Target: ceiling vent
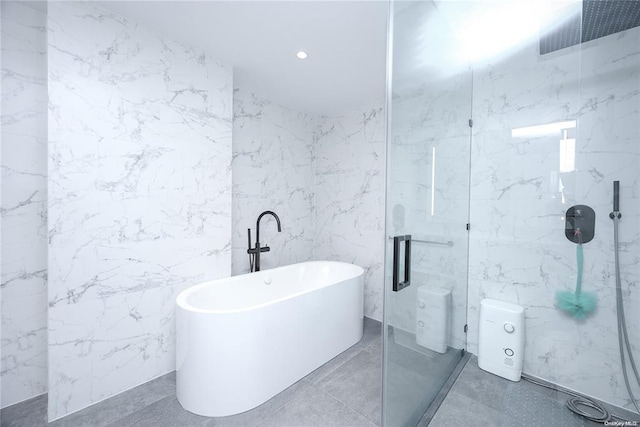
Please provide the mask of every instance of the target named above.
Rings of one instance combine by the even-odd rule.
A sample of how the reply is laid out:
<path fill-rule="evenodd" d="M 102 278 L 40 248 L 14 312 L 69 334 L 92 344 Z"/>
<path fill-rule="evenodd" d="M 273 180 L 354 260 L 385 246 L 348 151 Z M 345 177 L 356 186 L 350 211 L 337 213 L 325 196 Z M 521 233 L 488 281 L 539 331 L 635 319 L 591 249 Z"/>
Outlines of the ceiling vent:
<path fill-rule="evenodd" d="M 635 27 L 640 26 L 640 1 L 634 0 L 583 0 L 582 5 L 582 13 L 570 19 L 559 27 L 541 36 L 540 41 L 540 54 L 542 55 L 571 46 L 599 38 Z"/>

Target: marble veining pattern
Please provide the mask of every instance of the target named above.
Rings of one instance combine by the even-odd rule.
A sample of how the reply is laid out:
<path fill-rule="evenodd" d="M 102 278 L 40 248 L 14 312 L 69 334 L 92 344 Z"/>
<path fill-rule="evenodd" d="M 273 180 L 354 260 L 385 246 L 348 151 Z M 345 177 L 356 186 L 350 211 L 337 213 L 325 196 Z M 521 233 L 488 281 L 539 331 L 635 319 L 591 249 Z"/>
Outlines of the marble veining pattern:
<path fill-rule="evenodd" d="M 384 232 L 385 140 L 384 115 L 381 103 L 377 103 L 372 107 L 363 108 L 341 116 L 319 118 L 316 132 L 315 207 L 315 219 L 316 259 L 339 260 L 361 265 L 365 270 L 365 316 L 382 320 L 382 295 L 384 276 Z"/>
<path fill-rule="evenodd" d="M 47 391 L 47 254 L 46 226 L 47 216 L 46 101 L 47 64 L 46 59 L 46 17 L 44 13 L 24 3 L 2 1 L 2 164 L 2 197 L 0 210 L 2 234 L 2 270 L 0 290 L 2 296 L 1 367 L 2 399 L 1 406 L 5 407 L 43 393 Z"/>
<path fill-rule="evenodd" d="M 416 242 L 412 243 L 412 285 L 399 292 L 389 292 L 387 299 L 389 324 L 412 333 L 416 332 L 418 287 L 450 289 L 452 295 L 450 345 L 456 348 L 464 348 L 466 339 L 464 329 L 466 323 L 468 234 L 466 227 L 469 216 L 469 176 L 470 130 L 469 126 L 471 93 L 471 73 L 467 72 L 445 79 L 433 81 L 433 75 L 425 72 L 420 79 L 414 79 L 412 91 L 407 81 L 400 85 L 405 90 L 393 98 L 389 156 L 390 175 L 388 185 L 388 206 L 387 226 L 391 235 L 411 234 L 414 239 L 445 243 L 451 242 L 451 246 Z M 388 255 L 391 260 L 392 254 L 390 244 Z M 391 270 L 386 273 L 391 281 Z"/>
<path fill-rule="evenodd" d="M 312 260 L 314 249 L 314 231 L 312 215 L 315 191 L 314 184 L 314 133 L 316 120 L 314 116 L 272 103 L 244 89 L 234 89 L 233 153 L 233 254 L 232 271 L 234 275 L 249 272 L 249 261 L 247 253 L 247 229 L 251 228 L 251 246 L 255 245 L 256 233 L 256 220 L 260 213 L 266 210 L 272 210 L 281 218 L 282 232 L 278 233 L 275 220 L 270 216 L 262 217 L 261 226 L 260 245 L 271 247 L 270 252 L 261 254 L 261 268 L 265 269 Z"/>
<path fill-rule="evenodd" d="M 640 122 L 640 69 L 638 65 L 640 29 L 636 28 L 539 57 L 535 43 L 506 59 L 476 70 L 474 74 L 474 141 L 472 155 L 471 220 L 469 287 L 469 351 L 476 352 L 480 299 L 493 298 L 524 305 L 526 312 L 526 335 L 524 371 L 616 405 L 631 408 L 621 373 L 615 310 L 615 283 L 612 221 L 607 217 L 612 208 L 612 181 L 621 180 L 621 204 L 620 243 L 621 271 L 629 334 L 635 355 L 640 347 L 640 317 L 634 308 L 639 305 L 638 276 L 640 269 L 640 177 L 638 173 Z M 575 204 L 589 204 L 596 212 L 595 238 L 584 246 L 583 290 L 597 292 L 598 308 L 585 321 L 576 321 L 553 307 L 556 291 L 574 290 L 576 279 L 576 246 L 564 237 L 564 213 Z M 512 129 L 571 120 L 576 121 L 576 127 L 543 135 L 512 137 Z M 566 139 L 575 140 L 574 158 L 564 156 L 562 145 Z"/>
<path fill-rule="evenodd" d="M 451 291 L 451 301 L 449 345 L 455 348 L 466 348 L 467 281 L 469 202 L 469 170 L 471 143 L 471 131 L 470 127 L 472 92 L 472 72 L 468 66 L 461 66 L 456 57 L 460 52 L 456 47 L 460 40 L 447 19 L 443 18 L 436 2 L 416 2 L 394 11 L 394 40 L 415 40 L 415 43 L 399 43 L 394 52 L 393 90 L 391 103 L 387 166 L 390 172 L 387 181 L 387 230 L 390 235 L 412 234 L 413 239 L 442 243 L 438 244 L 416 242 L 412 243 L 412 285 L 399 292 L 388 292 L 386 300 L 389 325 L 412 334 L 416 333 L 418 287 L 447 289 Z M 387 280 L 391 281 L 391 263 L 388 262 Z M 392 259 L 392 246 L 388 246 L 387 259 Z"/>
<path fill-rule="evenodd" d="M 48 85 L 49 104 L 48 159 L 49 375 L 49 417 L 51 421 L 175 369 L 174 350 L 174 298 L 182 288 L 199 282 L 230 275 L 231 257 L 231 179 L 232 83 L 231 70 L 208 55 L 158 35 L 90 3 L 54 2 L 49 5 L 48 28 Z"/>
<path fill-rule="evenodd" d="M 382 319 L 383 258 L 384 250 L 384 115 L 380 104 L 338 116 L 315 116 L 274 104 L 245 89 L 237 88 L 234 95 L 233 156 L 233 275 L 249 272 L 247 250 L 247 228 L 252 228 L 252 246 L 255 241 L 255 220 L 262 211 L 272 209 L 281 217 L 282 233 L 276 232 L 275 220 L 266 216 L 261 223 L 261 245 L 270 245 L 271 251 L 261 256 L 261 267 L 265 269 L 308 260 L 337 260 L 354 263 L 365 268 L 365 315 L 377 319 Z"/>

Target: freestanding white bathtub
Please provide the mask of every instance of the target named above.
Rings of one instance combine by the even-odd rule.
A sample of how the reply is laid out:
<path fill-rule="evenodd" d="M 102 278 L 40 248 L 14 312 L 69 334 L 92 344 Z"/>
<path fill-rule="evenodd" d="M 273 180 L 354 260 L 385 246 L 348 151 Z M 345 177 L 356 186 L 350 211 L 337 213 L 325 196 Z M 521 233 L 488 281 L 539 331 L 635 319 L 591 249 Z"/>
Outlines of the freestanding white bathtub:
<path fill-rule="evenodd" d="M 204 416 L 227 416 L 243 412 L 260 405 L 359 341 L 363 333 L 363 269 L 356 265 L 339 262 L 318 261 L 301 263 L 199 284 L 184 290 L 177 298 L 177 399 L 186 410 Z"/>

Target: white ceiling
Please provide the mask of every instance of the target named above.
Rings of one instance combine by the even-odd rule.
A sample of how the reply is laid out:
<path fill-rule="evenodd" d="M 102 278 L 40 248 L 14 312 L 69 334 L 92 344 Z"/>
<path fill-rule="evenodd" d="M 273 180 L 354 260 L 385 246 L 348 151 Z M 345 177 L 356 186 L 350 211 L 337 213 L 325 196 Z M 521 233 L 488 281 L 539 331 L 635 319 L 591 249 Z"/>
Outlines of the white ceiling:
<path fill-rule="evenodd" d="M 385 97 L 386 38 L 388 1 L 177 1 L 99 1 L 101 5 L 142 25 L 211 54 L 234 68 L 234 87 L 249 90 L 274 102 L 315 114 L 338 114 Z M 295 53 L 300 50 L 308 52 L 309 58 L 303 61 L 296 58 Z"/>

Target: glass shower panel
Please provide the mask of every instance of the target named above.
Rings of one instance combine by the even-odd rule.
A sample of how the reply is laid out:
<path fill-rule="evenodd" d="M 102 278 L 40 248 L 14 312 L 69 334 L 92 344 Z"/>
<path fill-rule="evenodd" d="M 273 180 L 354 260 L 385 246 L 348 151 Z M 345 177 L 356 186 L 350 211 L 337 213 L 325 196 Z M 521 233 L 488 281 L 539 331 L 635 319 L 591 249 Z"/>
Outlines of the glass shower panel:
<path fill-rule="evenodd" d="M 562 193 L 567 205 L 584 204 L 592 207 L 596 214 L 594 239 L 584 246 L 585 267 L 583 277 L 585 291 L 593 293 L 597 299 L 596 309 L 582 322 L 567 318 L 566 314 L 561 318 L 565 335 L 557 345 L 562 345 L 562 354 L 570 357 L 556 361 L 559 368 L 552 380 L 589 396 L 636 412 L 638 407 L 632 404 L 625 386 L 618 339 L 618 308 L 616 302 L 616 288 L 613 223 L 609 215 L 613 210 L 613 181 L 620 181 L 620 201 L 619 244 L 621 297 L 625 308 L 627 332 L 636 365 L 640 362 L 640 325 L 637 308 L 640 301 L 640 293 L 637 285 L 640 273 L 640 99 L 640 3 L 623 1 L 603 2 L 583 1 L 581 5 L 581 43 L 579 47 L 579 76 L 574 105 L 566 103 L 576 124 L 573 171 L 562 173 Z M 629 354 L 625 355 L 630 384 L 636 398 L 640 398 L 640 385 L 629 367 Z M 577 55 L 569 47 L 557 52 L 568 57 Z M 569 327 L 581 329 L 580 336 L 568 335 Z M 569 276 L 564 277 L 568 287 L 573 287 Z M 570 256 L 575 252 L 575 245 L 571 245 Z"/>
<path fill-rule="evenodd" d="M 484 297 L 521 305 L 525 311 L 524 374 L 619 407 L 613 411 L 633 420 L 640 418 L 621 409 L 636 410 L 625 385 L 618 338 L 620 303 L 625 307 L 629 350 L 624 353 L 628 370 L 630 355 L 640 364 L 640 286 L 640 6 L 640 1 L 458 1 L 392 2 L 391 60 L 388 104 L 387 231 L 391 239 L 387 248 L 387 278 L 385 302 L 384 421 L 389 426 L 415 425 L 460 359 L 459 347 L 477 355 L 480 302 Z M 480 424 L 522 425 L 524 413 L 537 425 L 557 423 L 550 414 L 572 417 L 562 404 L 568 397 L 560 391 L 542 395 L 521 382 L 502 383 L 504 395 L 465 393 L 466 402 L 474 408 L 490 408 L 493 418 L 483 419 L 478 409 L 474 421 Z M 591 293 L 597 304 L 580 315 L 558 302 L 557 293 L 574 293 L 579 275 L 583 292 Z M 447 351 L 439 354 L 436 343 L 439 307 L 446 306 L 446 291 L 452 292 Z M 410 265 L 398 250 L 395 266 L 407 268 L 409 285 L 393 292 L 391 284 L 408 279 L 394 274 L 394 244 L 401 238 L 410 242 Z M 614 246 L 613 182 L 620 181 L 619 243 Z M 583 204 L 595 212 L 594 228 L 590 229 L 575 216 Z M 489 373 L 479 371 L 475 357 L 468 364 L 479 382 Z M 615 247 L 620 258 L 619 293 L 616 289 Z M 629 381 L 636 398 L 640 396 L 640 386 L 630 371 Z M 584 266 L 581 277 L 578 268 L 578 251 L 583 254 Z M 466 323 L 468 333 L 459 333 Z M 471 225 L 467 241 L 466 223 Z"/>
<path fill-rule="evenodd" d="M 521 305 L 526 309 L 524 372 L 547 381 L 619 406 L 629 406 L 618 353 L 612 222 L 608 215 L 612 211 L 613 181 L 619 179 L 628 216 L 619 226 L 626 229 L 621 255 L 626 307 L 636 307 L 640 298 L 635 290 L 638 276 L 638 212 L 640 127 L 640 32 L 638 27 L 610 33 L 607 27 L 615 27 L 615 17 L 629 17 L 629 13 L 604 11 L 617 2 L 555 2 L 554 19 L 509 50 L 474 62 L 474 114 L 471 199 L 470 282 L 474 284 L 469 294 L 469 352 L 477 352 L 477 316 L 481 298 L 491 298 Z M 596 307 L 580 320 L 574 311 L 561 309 L 555 295 L 559 292 L 575 292 L 577 279 L 577 243 L 566 236 L 585 236 L 586 231 L 594 237 L 583 245 L 582 291 L 595 295 Z M 594 232 L 573 227 L 567 217 L 569 207 L 586 204 L 596 212 Z M 524 16 L 497 2 L 492 16 L 510 16 L 513 22 L 533 15 L 534 10 L 541 18 L 546 11 L 533 8 L 536 2 L 529 2 L 532 12 Z M 518 403 L 507 399 L 502 407 L 503 417 L 516 423 Z M 637 315 L 630 315 L 629 334 L 636 350 L 640 344 Z M 553 423 L 540 408 L 538 423 Z"/>
<path fill-rule="evenodd" d="M 637 22 L 639 10 L 619 10 L 619 6 L 633 9 L 634 2 L 599 1 L 547 2 L 555 10 L 544 9 L 545 2 L 523 2 L 481 2 L 485 12 L 474 15 L 500 17 L 477 28 L 476 44 L 487 45 L 491 31 L 504 34 L 510 27 L 502 22 L 520 23 L 512 38 L 519 43 L 477 56 L 473 62 L 473 107 L 474 115 L 471 186 L 471 224 L 469 270 L 469 352 L 477 353 L 479 302 L 485 297 L 518 304 L 525 308 L 524 373 L 617 406 L 632 407 L 624 384 L 618 346 L 612 219 L 613 180 L 621 181 L 620 259 L 623 292 L 627 314 L 628 331 L 636 359 L 640 358 L 640 326 L 637 315 L 639 258 L 640 130 L 640 27 L 625 27 L 624 23 Z M 578 237 L 593 234 L 593 239 L 582 244 L 584 263 L 581 285 L 583 293 L 592 293 L 597 301 L 594 309 L 577 319 L 575 310 L 563 310 L 556 297 L 559 292 L 576 292 Z M 527 401 L 540 395 L 511 384 L 509 390 L 524 390 L 516 400 L 516 393 L 505 394 L 504 400 L 479 403 L 499 409 L 505 424 L 518 425 Z M 572 206 L 587 205 L 595 211 L 595 229 L 580 229 L 566 213 Z M 541 406 L 535 412 L 537 425 L 561 422 L 551 418 L 551 411 Z M 568 397 L 559 393 L 552 399 L 539 399 L 539 405 L 559 406 Z M 527 33 L 527 22 L 537 23 Z"/>
<path fill-rule="evenodd" d="M 565 237 L 565 213 L 571 206 L 582 204 L 593 206 L 593 201 L 575 193 L 580 188 L 587 191 L 586 180 L 576 178 L 578 163 L 576 153 L 585 143 L 578 135 L 578 111 L 580 107 L 580 73 L 581 51 L 579 43 L 581 10 L 579 2 L 548 2 L 565 7 L 545 14 L 534 1 L 523 2 L 523 9 L 513 8 L 503 1 L 484 5 L 491 15 L 502 18 L 485 24 L 497 31 L 505 31 L 504 21 L 519 23 L 522 32 L 517 43 L 476 58 L 474 64 L 474 114 L 471 201 L 471 220 L 474 227 L 470 237 L 470 283 L 474 284 L 469 293 L 469 352 L 478 354 L 478 321 L 481 299 L 489 298 L 523 306 L 525 311 L 524 372 L 572 388 L 570 383 L 559 379 L 573 377 L 576 368 L 587 374 L 586 365 L 570 364 L 571 354 L 582 346 L 574 329 L 580 324 L 555 308 L 557 291 L 573 291 L 576 283 L 576 245 Z M 493 405 L 502 410 L 504 419 L 516 423 L 524 404 L 510 397 Z M 593 261 L 590 243 L 585 245 L 585 257 Z M 594 270 L 584 276 L 585 288 L 593 286 L 593 280 L 587 278 Z M 528 28 L 524 23 L 535 20 L 535 26 Z M 521 396 L 533 398 L 538 394 L 526 395 L 527 390 Z M 478 30 L 483 34 L 489 31 L 485 27 Z M 477 41 L 482 42 L 485 36 L 479 36 Z M 605 217 L 598 213 L 598 220 Z"/>
<path fill-rule="evenodd" d="M 392 2 L 391 65 L 388 102 L 387 201 L 387 279 L 385 285 L 385 346 L 383 403 L 384 423 L 388 426 L 413 426 L 418 423 L 462 358 L 466 344 L 467 268 L 468 243 L 469 179 L 472 74 L 467 62 L 455 52 L 455 35 L 433 1 L 404 2 Z"/>

